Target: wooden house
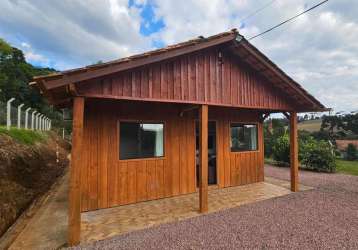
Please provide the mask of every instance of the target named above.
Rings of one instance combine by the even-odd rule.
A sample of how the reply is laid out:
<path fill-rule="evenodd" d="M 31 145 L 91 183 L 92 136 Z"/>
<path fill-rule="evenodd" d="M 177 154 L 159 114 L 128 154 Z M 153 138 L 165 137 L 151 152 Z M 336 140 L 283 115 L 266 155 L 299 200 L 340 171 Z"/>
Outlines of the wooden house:
<path fill-rule="evenodd" d="M 271 113 L 282 112 L 290 121 L 291 165 L 291 190 L 298 191 L 297 112 L 324 111 L 324 106 L 287 75 L 235 30 L 205 38 L 201 37 L 153 51 L 117 60 L 35 78 L 35 83 L 53 105 L 73 108 L 73 124 L 69 211 L 69 244 L 78 244 L 80 235 L 80 212 L 198 192 L 200 197 L 199 211 L 204 212 L 208 210 L 208 184 L 221 188 L 264 181 L 264 171 L 263 120 Z"/>

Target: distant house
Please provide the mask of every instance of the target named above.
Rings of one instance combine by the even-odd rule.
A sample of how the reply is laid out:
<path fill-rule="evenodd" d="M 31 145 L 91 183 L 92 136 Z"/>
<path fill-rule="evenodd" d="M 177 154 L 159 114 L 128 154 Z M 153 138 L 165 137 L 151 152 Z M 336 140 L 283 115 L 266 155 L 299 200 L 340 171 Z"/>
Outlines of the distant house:
<path fill-rule="evenodd" d="M 290 119 L 291 147 L 291 190 L 298 191 L 297 130 L 297 112 L 317 112 L 325 110 L 324 106 L 287 75 L 235 30 L 205 38 L 201 37 L 161 49 L 109 62 L 63 72 L 35 79 L 37 85 L 52 104 L 61 107 L 73 107 L 73 141 L 70 188 L 69 219 L 69 242 L 76 245 L 80 240 L 80 212 L 191 193 L 199 191 L 201 213 L 208 210 L 208 185 L 222 188 L 264 181 L 263 120 L 271 113 L 281 112 Z"/>

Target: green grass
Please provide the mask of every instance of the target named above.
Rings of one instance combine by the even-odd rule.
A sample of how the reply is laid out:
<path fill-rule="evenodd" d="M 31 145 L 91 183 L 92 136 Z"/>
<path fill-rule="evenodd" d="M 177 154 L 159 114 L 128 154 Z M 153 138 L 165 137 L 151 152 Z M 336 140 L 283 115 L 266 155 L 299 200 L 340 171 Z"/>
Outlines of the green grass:
<path fill-rule="evenodd" d="M 6 129 L 6 127 L 1 127 L 0 125 L 0 134 L 5 134 L 11 137 L 18 142 L 24 144 L 28 145 L 32 145 L 36 143 L 42 141 L 46 139 L 47 135 L 46 133 L 42 133 L 34 131 L 21 129 L 12 128 L 9 130 Z"/>
<path fill-rule="evenodd" d="M 347 174 L 354 175 L 358 176 L 358 161 L 350 161 L 339 159 L 336 160 L 337 168 L 337 172 Z"/>

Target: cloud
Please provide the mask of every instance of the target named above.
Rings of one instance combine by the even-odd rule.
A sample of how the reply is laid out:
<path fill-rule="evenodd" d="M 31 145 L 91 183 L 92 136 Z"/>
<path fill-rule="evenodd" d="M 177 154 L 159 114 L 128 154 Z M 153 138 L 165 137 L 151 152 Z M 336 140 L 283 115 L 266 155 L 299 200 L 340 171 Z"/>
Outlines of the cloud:
<path fill-rule="evenodd" d="M 50 57 L 59 64 L 66 65 L 68 67 L 81 66 L 102 60 L 106 61 L 149 49 L 151 44 L 149 39 L 139 33 L 141 20 L 139 9 L 135 7 L 129 7 L 127 1 L 121 0 L 114 0 L 98 1 L 94 0 L 82 1 L 63 0 L 61 1 L 45 1 L 37 0 L 9 1 L 5 0 L 0 2 L 0 7 L 2 14 L 0 16 L 1 36 L 10 37 L 14 34 L 21 34 L 20 40 L 22 39 L 32 46 L 35 51 L 41 51 L 42 54 Z"/>
<path fill-rule="evenodd" d="M 151 49 L 154 46 L 162 46 L 182 41 L 202 35 L 207 36 L 234 28 L 240 28 L 240 33 L 249 38 L 298 13 L 316 4 L 316 0 L 277 0 L 255 15 L 243 20 L 242 19 L 268 3 L 268 0 L 251 1 L 247 0 L 188 0 L 184 1 L 164 0 L 106 0 L 102 1 L 92 0 L 68 0 L 56 1 L 34 0 L 5 0 L 0 2 L 1 13 L 0 18 L 0 36 L 20 46 L 24 43 L 23 49 L 28 60 L 37 60 L 59 69 L 63 69 L 81 66 L 103 60 L 110 60 Z M 342 110 L 358 109 L 358 2 L 351 0 L 331 1 L 289 23 L 251 41 L 259 49 L 327 106 Z"/>
<path fill-rule="evenodd" d="M 49 59 L 42 55 L 35 52 L 34 51 L 30 44 L 29 44 L 26 42 L 21 42 L 21 48 L 27 61 L 37 66 L 41 66 L 45 67 L 49 65 Z"/>
<path fill-rule="evenodd" d="M 257 47 L 280 67 L 301 84 L 328 107 L 350 110 L 358 108 L 358 42 L 358 15 L 358 4 L 354 1 L 344 0 L 340 1 L 331 1 L 307 14 L 300 17 L 294 21 L 251 41 Z M 256 15 L 242 22 L 241 19 L 254 11 L 267 4 L 267 0 L 253 1 L 223 1 L 215 0 L 210 2 L 189 0 L 174 4 L 170 1 L 162 0 L 155 0 L 156 15 L 164 20 L 165 26 L 156 36 L 161 38 L 166 43 L 173 43 L 200 35 L 209 35 L 236 27 L 241 27 L 240 31 L 247 39 L 283 21 L 312 6 L 318 2 L 299 0 L 293 1 L 279 0 L 275 1 L 269 6 Z"/>

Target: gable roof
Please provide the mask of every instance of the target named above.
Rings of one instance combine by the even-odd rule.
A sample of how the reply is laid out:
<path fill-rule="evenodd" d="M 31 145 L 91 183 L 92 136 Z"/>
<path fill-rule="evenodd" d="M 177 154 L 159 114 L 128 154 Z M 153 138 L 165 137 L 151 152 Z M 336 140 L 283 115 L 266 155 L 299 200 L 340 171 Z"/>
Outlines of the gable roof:
<path fill-rule="evenodd" d="M 102 63 L 65 71 L 44 76 L 34 77 L 34 82 L 29 84 L 35 84 L 51 99 L 53 99 L 51 93 L 70 85 L 76 83 L 135 68 L 145 65 L 158 62 L 219 45 L 224 45 L 227 50 L 236 55 L 243 61 L 274 83 L 276 87 L 281 89 L 290 94 L 295 99 L 301 102 L 307 103 L 309 107 L 300 110 L 301 112 L 308 111 L 324 111 L 328 109 L 305 90 L 295 81 L 286 74 L 281 69 L 237 32 L 234 28 L 233 30 L 208 37 L 207 38 L 201 37 L 159 49 L 140 54 Z"/>

